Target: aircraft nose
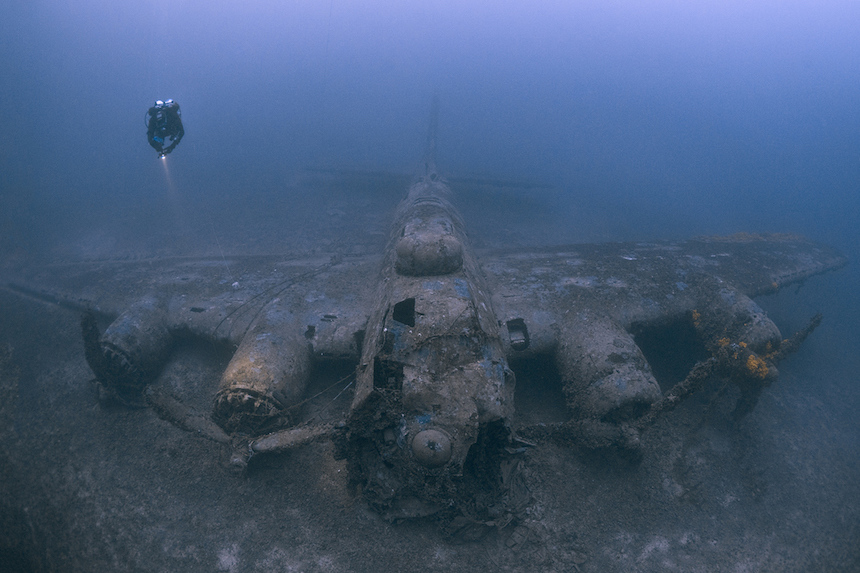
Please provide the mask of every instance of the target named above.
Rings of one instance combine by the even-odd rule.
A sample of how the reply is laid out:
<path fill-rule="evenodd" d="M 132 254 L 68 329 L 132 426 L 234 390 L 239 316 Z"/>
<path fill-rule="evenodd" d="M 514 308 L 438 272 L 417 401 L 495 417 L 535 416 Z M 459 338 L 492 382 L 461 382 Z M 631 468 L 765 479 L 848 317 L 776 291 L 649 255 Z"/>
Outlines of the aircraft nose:
<path fill-rule="evenodd" d="M 431 429 L 421 431 L 414 436 L 412 443 L 412 451 L 417 461 L 426 467 L 431 468 L 440 467 L 446 463 L 451 459 L 452 453 L 451 443 L 449 437 L 444 433 L 438 430 Z"/>

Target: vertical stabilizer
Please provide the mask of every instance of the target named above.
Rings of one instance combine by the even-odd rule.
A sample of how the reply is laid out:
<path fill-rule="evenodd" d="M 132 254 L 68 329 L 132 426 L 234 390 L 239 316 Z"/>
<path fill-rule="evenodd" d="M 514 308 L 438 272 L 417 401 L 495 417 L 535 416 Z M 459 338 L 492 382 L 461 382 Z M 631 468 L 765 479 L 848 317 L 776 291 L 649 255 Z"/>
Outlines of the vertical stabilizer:
<path fill-rule="evenodd" d="M 438 96 L 434 96 L 431 103 L 429 127 L 424 161 L 424 176 L 429 176 L 435 179 L 436 169 L 436 143 L 438 122 L 439 100 Z"/>

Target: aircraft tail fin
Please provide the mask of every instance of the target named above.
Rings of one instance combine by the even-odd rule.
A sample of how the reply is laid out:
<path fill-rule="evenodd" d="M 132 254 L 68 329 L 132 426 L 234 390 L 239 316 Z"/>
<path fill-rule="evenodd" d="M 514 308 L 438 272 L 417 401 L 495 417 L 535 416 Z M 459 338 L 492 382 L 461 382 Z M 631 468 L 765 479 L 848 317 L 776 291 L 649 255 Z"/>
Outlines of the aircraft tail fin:
<path fill-rule="evenodd" d="M 424 176 L 429 176 L 436 173 L 436 143 L 438 122 L 439 102 L 438 96 L 434 96 L 431 102 L 430 117 L 425 155 L 424 160 Z"/>

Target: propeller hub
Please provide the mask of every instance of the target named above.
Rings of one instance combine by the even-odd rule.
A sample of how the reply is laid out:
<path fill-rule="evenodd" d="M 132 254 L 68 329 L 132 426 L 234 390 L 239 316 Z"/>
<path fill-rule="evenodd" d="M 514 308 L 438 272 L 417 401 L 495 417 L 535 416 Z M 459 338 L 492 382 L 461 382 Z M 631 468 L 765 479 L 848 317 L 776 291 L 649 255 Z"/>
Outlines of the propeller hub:
<path fill-rule="evenodd" d="M 415 457 L 423 466 L 430 468 L 434 468 L 439 467 L 445 464 L 451 459 L 452 453 L 451 442 L 448 436 L 441 431 L 432 429 L 422 431 L 415 435 L 412 442 L 412 450 Z"/>

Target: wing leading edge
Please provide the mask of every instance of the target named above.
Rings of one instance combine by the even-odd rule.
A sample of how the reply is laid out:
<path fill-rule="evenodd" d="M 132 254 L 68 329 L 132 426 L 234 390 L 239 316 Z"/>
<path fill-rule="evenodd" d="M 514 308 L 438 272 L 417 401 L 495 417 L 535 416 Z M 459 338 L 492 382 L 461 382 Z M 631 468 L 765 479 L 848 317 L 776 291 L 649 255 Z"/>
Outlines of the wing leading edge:
<path fill-rule="evenodd" d="M 546 328 L 561 321 L 561 315 L 580 308 L 598 309 L 628 330 L 635 324 L 669 319 L 711 304 L 719 291 L 729 289 L 744 297 L 754 297 L 774 292 L 783 287 L 844 266 L 848 260 L 835 249 L 794 235 L 741 235 L 706 237 L 679 242 L 616 243 L 590 244 L 509 252 L 486 252 L 481 257 L 483 270 L 494 296 L 494 302 L 500 321 L 523 320 L 531 333 L 529 347 L 532 353 L 549 351 L 557 341 Z"/>

